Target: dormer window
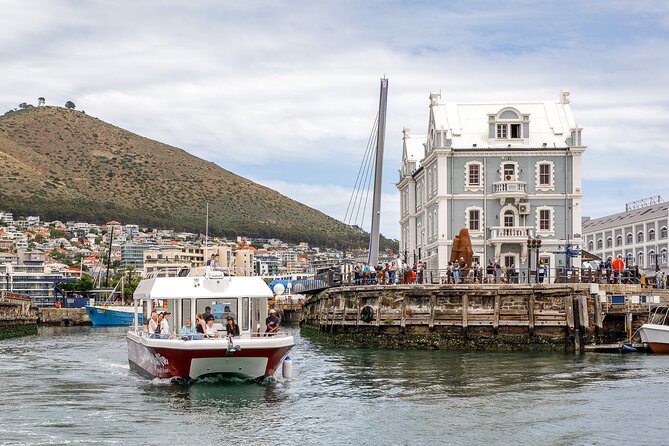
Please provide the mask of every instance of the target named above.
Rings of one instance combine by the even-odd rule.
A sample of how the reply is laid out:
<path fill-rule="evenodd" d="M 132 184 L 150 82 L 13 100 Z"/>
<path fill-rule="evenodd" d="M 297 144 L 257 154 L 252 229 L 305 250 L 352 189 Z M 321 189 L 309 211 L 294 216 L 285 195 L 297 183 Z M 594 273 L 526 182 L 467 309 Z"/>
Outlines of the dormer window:
<path fill-rule="evenodd" d="M 489 115 L 490 132 L 489 137 L 499 139 L 506 140 L 510 139 L 514 140 L 521 139 L 528 136 L 527 134 L 529 126 L 529 115 L 522 115 L 515 110 L 507 108 L 503 110 L 496 115 L 493 114 Z"/>

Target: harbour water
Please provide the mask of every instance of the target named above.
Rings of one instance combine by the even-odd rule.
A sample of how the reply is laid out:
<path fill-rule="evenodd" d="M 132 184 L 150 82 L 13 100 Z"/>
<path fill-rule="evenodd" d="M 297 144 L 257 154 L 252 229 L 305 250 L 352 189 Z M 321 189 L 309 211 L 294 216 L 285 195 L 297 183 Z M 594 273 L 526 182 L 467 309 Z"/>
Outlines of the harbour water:
<path fill-rule="evenodd" d="M 266 384 L 206 380 L 188 385 L 175 385 L 166 380 L 147 380 L 128 369 L 124 328 L 41 328 L 38 335 L 0 341 L 0 385 L 2 405 L 0 420 L 0 444 L 125 444 L 148 445 L 275 444 L 608 444 L 668 444 L 669 436 L 665 412 L 669 406 L 669 356 L 598 354 L 455 352 L 431 351 L 351 350 L 325 348 L 301 337 L 295 328 L 296 346 L 292 353 L 294 377 L 287 382 L 280 377 Z"/>

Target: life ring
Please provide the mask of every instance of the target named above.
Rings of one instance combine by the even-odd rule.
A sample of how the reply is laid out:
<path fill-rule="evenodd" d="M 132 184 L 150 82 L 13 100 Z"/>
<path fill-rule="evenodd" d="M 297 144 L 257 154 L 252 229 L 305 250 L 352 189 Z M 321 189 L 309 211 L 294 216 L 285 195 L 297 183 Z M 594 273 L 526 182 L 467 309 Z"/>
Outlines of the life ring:
<path fill-rule="evenodd" d="M 361 310 L 360 314 L 360 318 L 363 322 L 367 323 L 371 322 L 374 318 L 375 314 L 375 312 L 374 308 L 368 305 L 365 305 Z"/>
<path fill-rule="evenodd" d="M 61 308 L 62 305 L 60 301 L 56 301 L 54 306 L 56 307 L 54 308 Z"/>

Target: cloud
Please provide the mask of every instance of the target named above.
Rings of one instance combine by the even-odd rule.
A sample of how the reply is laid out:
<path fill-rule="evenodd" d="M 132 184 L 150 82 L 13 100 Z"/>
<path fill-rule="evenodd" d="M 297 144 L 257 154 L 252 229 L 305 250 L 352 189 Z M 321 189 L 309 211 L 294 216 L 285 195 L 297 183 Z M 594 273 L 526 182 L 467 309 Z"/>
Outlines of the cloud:
<path fill-rule="evenodd" d="M 43 95 L 49 104 L 61 105 L 70 99 L 91 115 L 151 138 L 176 146 L 266 185 L 275 184 L 280 191 L 341 219 L 369 136 L 378 103 L 378 78 L 385 74 L 390 80 L 384 175 L 383 233 L 398 238 L 398 199 L 394 184 L 401 155 L 401 128 L 406 125 L 417 135 L 427 130 L 429 91 L 441 90 L 444 101 L 555 99 L 563 87 L 572 90 L 572 107 L 588 147 L 583 160 L 584 190 L 592 195 L 584 200 L 584 215 L 617 211 L 617 205 L 601 187 L 613 179 L 626 184 L 629 191 L 645 177 L 654 182 L 638 193 L 653 189 L 668 196 L 660 170 L 645 168 L 645 159 L 656 165 L 669 164 L 669 151 L 663 149 L 669 113 L 669 62 L 663 55 L 669 53 L 669 9 L 663 1 L 624 2 L 518 2 L 514 8 L 499 8 L 496 1 L 410 2 L 275 2 L 164 1 L 158 9 L 153 2 L 48 0 L 14 1 L 5 4 L 0 19 L 0 56 L 2 60 L 0 107 L 10 108 Z"/>

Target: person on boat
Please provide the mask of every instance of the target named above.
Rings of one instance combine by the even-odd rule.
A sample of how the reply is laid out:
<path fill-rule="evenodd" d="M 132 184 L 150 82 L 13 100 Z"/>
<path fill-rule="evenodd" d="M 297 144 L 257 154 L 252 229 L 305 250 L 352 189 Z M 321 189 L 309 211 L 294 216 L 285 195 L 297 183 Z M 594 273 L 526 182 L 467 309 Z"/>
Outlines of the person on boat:
<path fill-rule="evenodd" d="M 206 324 L 202 313 L 198 313 L 196 316 L 196 324 L 195 329 L 196 333 L 203 334 L 205 333 Z"/>
<path fill-rule="evenodd" d="M 217 329 L 214 326 L 214 318 L 211 314 L 209 316 L 205 318 L 206 322 L 205 335 L 206 338 L 209 338 L 214 339 L 219 337 Z"/>
<path fill-rule="evenodd" d="M 265 333 L 270 336 L 278 332 L 280 327 L 280 319 L 277 317 L 276 310 L 272 309 L 271 308 L 269 316 L 265 320 L 266 325 L 266 329 Z"/>
<path fill-rule="evenodd" d="M 184 322 L 184 324 L 181 328 L 181 335 L 184 336 L 192 335 L 196 333 L 195 329 L 192 324 L 190 318 L 186 318 Z"/>
<path fill-rule="evenodd" d="M 229 336 L 238 337 L 240 336 L 240 332 L 238 324 L 236 324 L 233 317 L 228 315 L 227 319 L 226 330 L 226 335 Z"/>
<path fill-rule="evenodd" d="M 164 316 L 163 312 L 159 312 L 161 313 L 158 313 L 156 321 L 157 325 L 155 329 L 154 335 L 157 335 L 155 336 L 160 337 L 159 335 L 161 334 L 162 328 L 162 323 Z"/>
<path fill-rule="evenodd" d="M 205 266 L 209 266 L 211 267 L 215 266 L 212 264 L 215 262 L 216 254 L 214 253 L 213 255 L 212 253 L 210 259 L 208 259 L 205 265 Z"/>
<path fill-rule="evenodd" d="M 155 335 L 156 331 L 158 328 L 158 316 L 157 312 L 153 311 L 149 320 L 148 325 L 148 333 L 151 335 Z"/>
<path fill-rule="evenodd" d="M 205 309 L 205 311 L 203 315 L 203 320 L 206 324 L 206 319 L 209 315 L 210 316 L 214 317 L 213 316 L 211 312 L 211 308 L 210 306 L 206 306 Z"/>
<path fill-rule="evenodd" d="M 169 335 L 170 331 L 169 326 L 169 317 L 171 313 L 167 311 L 163 311 L 162 313 L 163 317 L 160 323 L 160 333 L 163 335 Z"/>

